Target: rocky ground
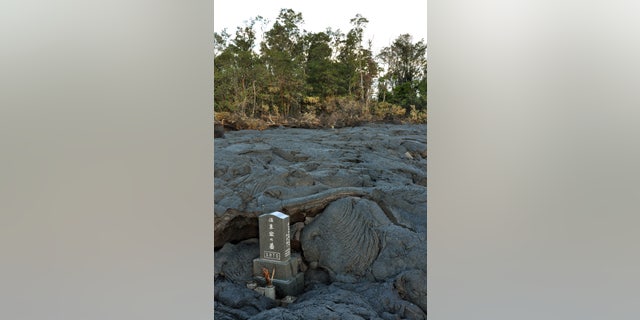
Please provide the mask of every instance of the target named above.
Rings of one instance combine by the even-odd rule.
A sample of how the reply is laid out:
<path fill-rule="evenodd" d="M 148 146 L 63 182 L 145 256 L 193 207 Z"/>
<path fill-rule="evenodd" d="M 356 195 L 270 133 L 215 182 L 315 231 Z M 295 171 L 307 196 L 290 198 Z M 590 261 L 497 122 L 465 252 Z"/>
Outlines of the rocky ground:
<path fill-rule="evenodd" d="M 278 128 L 261 131 L 248 130 L 217 133 L 215 141 L 215 319 L 426 319 L 426 244 L 427 162 L 426 125 L 372 124 L 360 127 L 333 129 L 312 129 Z M 246 288 L 245 283 L 252 279 L 252 260 L 259 255 L 257 215 L 278 210 L 290 215 L 292 255 L 299 259 L 305 276 L 305 292 L 293 303 L 285 307 Z"/>

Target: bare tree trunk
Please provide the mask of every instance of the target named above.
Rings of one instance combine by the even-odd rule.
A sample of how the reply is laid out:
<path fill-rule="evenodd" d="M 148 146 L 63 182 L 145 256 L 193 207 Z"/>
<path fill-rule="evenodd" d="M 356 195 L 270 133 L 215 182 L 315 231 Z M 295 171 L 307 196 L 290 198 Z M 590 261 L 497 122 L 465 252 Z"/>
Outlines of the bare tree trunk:
<path fill-rule="evenodd" d="M 254 117 L 256 105 L 256 96 L 255 79 L 252 83 L 253 89 L 253 104 L 251 113 L 251 117 Z"/>
<path fill-rule="evenodd" d="M 242 114 L 246 115 L 245 109 L 246 109 L 247 98 L 246 89 L 245 79 L 243 77 L 242 82 L 242 99 L 243 97 L 242 104 L 242 109 L 241 107 Z"/>
<path fill-rule="evenodd" d="M 365 108 L 368 113 L 369 110 L 370 93 L 369 91 L 368 89 L 365 95 Z"/>
<path fill-rule="evenodd" d="M 360 76 L 361 94 L 361 101 L 364 102 L 365 98 L 364 86 L 363 73 L 364 72 L 360 71 Z"/>

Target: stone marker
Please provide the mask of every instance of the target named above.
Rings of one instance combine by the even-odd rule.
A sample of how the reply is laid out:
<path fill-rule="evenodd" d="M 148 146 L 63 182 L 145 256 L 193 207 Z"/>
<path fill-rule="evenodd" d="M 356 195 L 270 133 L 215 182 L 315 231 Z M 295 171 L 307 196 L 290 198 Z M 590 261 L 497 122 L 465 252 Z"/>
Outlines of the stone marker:
<path fill-rule="evenodd" d="M 261 258 L 268 260 L 279 261 L 285 261 L 289 259 L 290 255 L 290 239 L 289 216 L 280 212 L 275 212 L 270 214 L 264 214 L 259 217 L 259 226 L 260 234 L 259 234 Z"/>
<path fill-rule="evenodd" d="M 275 285 L 278 296 L 296 296 L 303 291 L 304 283 L 303 273 L 299 272 L 298 258 L 291 257 L 289 216 L 280 212 L 272 212 L 274 213 L 263 214 L 258 217 L 259 223 L 260 257 L 253 260 L 253 274 L 256 279 L 263 284 L 266 282 L 262 273 L 262 268 L 266 268 L 271 274 L 275 269 L 275 275 L 271 281 Z"/>

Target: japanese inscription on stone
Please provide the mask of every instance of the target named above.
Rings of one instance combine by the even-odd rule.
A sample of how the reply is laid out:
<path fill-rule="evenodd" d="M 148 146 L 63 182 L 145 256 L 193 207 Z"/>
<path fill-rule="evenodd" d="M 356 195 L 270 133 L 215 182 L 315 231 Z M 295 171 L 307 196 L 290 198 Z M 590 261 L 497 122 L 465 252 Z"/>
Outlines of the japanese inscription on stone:
<path fill-rule="evenodd" d="M 290 256 L 290 239 L 289 216 L 283 213 L 275 211 L 275 212 L 261 215 L 259 218 L 260 250 L 261 258 L 276 261 L 286 261 Z"/>

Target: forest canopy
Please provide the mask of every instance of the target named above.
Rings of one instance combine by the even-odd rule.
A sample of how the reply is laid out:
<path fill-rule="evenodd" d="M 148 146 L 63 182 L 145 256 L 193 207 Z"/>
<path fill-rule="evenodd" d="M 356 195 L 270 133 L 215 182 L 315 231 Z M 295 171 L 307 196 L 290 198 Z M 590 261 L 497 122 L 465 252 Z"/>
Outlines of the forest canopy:
<path fill-rule="evenodd" d="M 401 121 L 419 123 L 426 123 L 427 98 L 427 46 L 423 39 L 415 42 L 411 34 L 401 34 L 387 47 L 382 48 L 380 52 L 372 52 L 372 41 L 362 39 L 369 20 L 359 14 L 350 20 L 351 29 L 346 32 L 328 27 L 324 31 L 310 32 L 300 28 L 304 21 L 302 14 L 289 9 L 282 9 L 273 24 L 260 16 L 250 19 L 232 35 L 225 29 L 220 32 L 214 32 L 214 110 L 217 122 L 223 120 L 239 128 L 262 129 L 271 125 L 285 125 L 307 127 L 326 127 L 356 125 L 364 122 L 379 121 Z"/>

